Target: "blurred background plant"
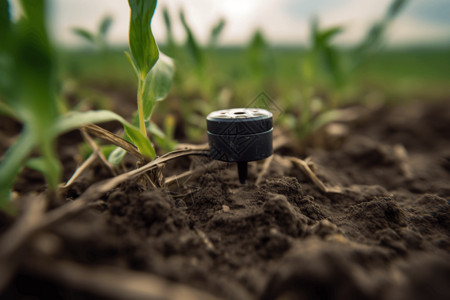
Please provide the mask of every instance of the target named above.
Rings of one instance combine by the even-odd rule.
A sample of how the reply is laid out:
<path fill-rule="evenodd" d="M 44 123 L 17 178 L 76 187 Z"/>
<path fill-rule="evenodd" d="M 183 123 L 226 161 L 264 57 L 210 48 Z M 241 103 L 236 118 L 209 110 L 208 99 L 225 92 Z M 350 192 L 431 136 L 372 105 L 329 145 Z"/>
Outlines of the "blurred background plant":
<path fill-rule="evenodd" d="M 339 113 L 336 109 L 352 103 L 360 91 L 358 87 L 357 76 L 361 74 L 361 69 L 373 56 L 381 51 L 385 41 L 385 34 L 393 20 L 407 4 L 408 0 L 393 0 L 387 9 L 381 20 L 377 21 L 369 27 L 368 31 L 362 39 L 354 48 L 346 49 L 341 49 L 334 43 L 334 38 L 345 30 L 341 25 L 327 28 L 320 28 L 318 19 L 314 17 L 310 24 L 310 46 L 302 63 L 301 74 L 300 108 L 296 114 L 296 122 L 291 121 L 292 126 L 300 139 L 305 137 L 324 125 L 339 117 Z M 357 101 L 361 103 L 361 99 Z"/>
<path fill-rule="evenodd" d="M 113 21 L 111 16 L 106 15 L 101 21 L 98 28 L 98 31 L 95 33 L 80 27 L 76 27 L 72 29 L 75 34 L 79 36 L 92 45 L 101 51 L 106 51 L 108 48 L 107 35 Z"/>

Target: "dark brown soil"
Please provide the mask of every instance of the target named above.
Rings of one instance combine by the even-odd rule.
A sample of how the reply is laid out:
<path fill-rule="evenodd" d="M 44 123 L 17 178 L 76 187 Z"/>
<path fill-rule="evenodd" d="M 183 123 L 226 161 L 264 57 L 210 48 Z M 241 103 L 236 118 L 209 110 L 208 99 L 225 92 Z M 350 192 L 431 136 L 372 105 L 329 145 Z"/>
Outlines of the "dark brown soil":
<path fill-rule="evenodd" d="M 183 158 L 168 164 L 164 171 L 166 175 L 174 175 L 192 168 L 205 168 L 201 176 L 182 183 L 175 189 L 147 190 L 136 181 L 123 184 L 98 200 L 87 210 L 41 233 L 35 245 L 31 244 L 22 251 L 24 257 L 37 259 L 44 254 L 48 259 L 70 261 L 86 266 L 112 266 L 148 273 L 202 290 L 223 299 L 450 299 L 450 103 L 422 103 L 392 108 L 384 108 L 371 115 L 369 119 L 350 126 L 348 135 L 332 150 L 310 148 L 304 151 L 311 159 L 315 172 L 325 185 L 342 187 L 343 193 L 323 193 L 303 172 L 284 156 L 276 154 L 260 187 L 253 185 L 264 163 L 256 162 L 249 164 L 249 186 L 239 186 L 235 164 L 215 163 L 206 168 L 207 158 Z M 1 299 L 106 299 L 94 289 L 77 286 L 40 273 L 38 269 L 29 269 L 25 264 L 17 270 Z M 111 175 L 100 166 L 91 169 L 66 193 L 67 201 L 75 200 L 90 184 Z M 13 222 L 3 215 L 0 219 L 0 234 Z M 51 247 L 42 247 L 42 240 L 50 242 Z M 284 148 L 279 153 L 293 152 L 292 148 Z"/>

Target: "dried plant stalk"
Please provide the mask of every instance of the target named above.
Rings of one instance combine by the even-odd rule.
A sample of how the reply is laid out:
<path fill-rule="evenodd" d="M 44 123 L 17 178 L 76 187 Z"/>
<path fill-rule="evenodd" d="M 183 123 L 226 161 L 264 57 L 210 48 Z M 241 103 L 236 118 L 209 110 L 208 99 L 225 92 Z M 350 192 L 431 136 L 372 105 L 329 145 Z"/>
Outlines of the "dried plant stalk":
<path fill-rule="evenodd" d="M 341 187 L 336 186 L 334 187 L 327 187 L 317 176 L 311 169 L 306 161 L 303 160 L 295 157 L 287 157 L 288 159 L 296 165 L 300 167 L 300 168 L 304 173 L 321 191 L 325 193 L 335 193 L 340 194 L 343 192 Z"/>

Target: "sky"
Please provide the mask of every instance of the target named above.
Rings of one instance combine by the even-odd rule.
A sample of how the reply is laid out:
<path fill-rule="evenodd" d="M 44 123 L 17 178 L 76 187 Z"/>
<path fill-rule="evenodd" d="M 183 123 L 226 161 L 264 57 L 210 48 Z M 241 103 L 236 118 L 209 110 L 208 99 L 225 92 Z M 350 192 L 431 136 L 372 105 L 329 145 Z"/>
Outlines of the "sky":
<path fill-rule="evenodd" d="M 171 14 L 175 37 L 179 41 L 183 41 L 185 37 L 183 28 L 178 18 L 179 10 L 183 7 L 188 22 L 201 43 L 207 43 L 211 28 L 223 17 L 227 23 L 219 42 L 223 45 L 238 45 L 247 44 L 255 29 L 261 29 L 269 41 L 274 44 L 304 44 L 308 43 L 309 21 L 313 16 L 317 16 L 321 27 L 340 25 L 344 27 L 344 32 L 337 37 L 336 41 L 343 44 L 351 44 L 360 40 L 373 22 L 380 19 L 392 0 L 187 0 L 159 0 L 151 26 L 158 42 L 165 42 L 166 34 L 162 14 L 162 7 L 166 6 Z M 50 0 L 49 15 L 49 25 L 55 41 L 66 46 L 82 45 L 83 40 L 71 32 L 71 28 L 80 27 L 93 31 L 97 29 L 99 23 L 103 16 L 110 15 L 114 20 L 108 38 L 111 44 L 126 44 L 127 40 L 130 9 L 127 0 Z M 388 33 L 388 41 L 389 45 L 432 44 L 450 44 L 450 0 L 410 0 L 407 6 L 393 23 Z"/>

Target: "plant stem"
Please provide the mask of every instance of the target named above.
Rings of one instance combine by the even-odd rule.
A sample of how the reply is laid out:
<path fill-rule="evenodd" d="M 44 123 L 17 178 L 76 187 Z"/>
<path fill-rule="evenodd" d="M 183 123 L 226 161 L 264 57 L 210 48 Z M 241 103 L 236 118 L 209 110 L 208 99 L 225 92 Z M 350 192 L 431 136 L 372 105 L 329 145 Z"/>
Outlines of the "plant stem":
<path fill-rule="evenodd" d="M 140 130 L 142 134 L 146 136 L 147 133 L 146 132 L 144 116 L 143 107 L 143 101 L 144 83 L 144 79 L 140 78 L 139 77 L 138 86 L 138 94 L 137 98 L 138 102 L 139 125 Z"/>

